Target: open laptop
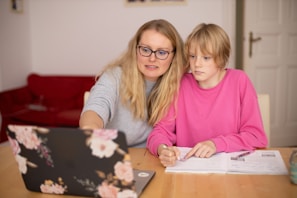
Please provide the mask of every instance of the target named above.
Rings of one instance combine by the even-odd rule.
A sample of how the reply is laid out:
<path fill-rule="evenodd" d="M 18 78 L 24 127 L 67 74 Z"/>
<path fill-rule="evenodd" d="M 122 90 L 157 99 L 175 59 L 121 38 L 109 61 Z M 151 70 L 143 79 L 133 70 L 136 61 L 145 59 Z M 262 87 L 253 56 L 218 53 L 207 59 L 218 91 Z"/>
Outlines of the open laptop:
<path fill-rule="evenodd" d="M 25 125 L 8 125 L 7 130 L 7 135 L 27 190 L 46 193 L 83 196 L 96 197 L 128 197 L 138 197 L 153 177 L 156 172 L 152 170 L 134 170 L 132 166 L 125 135 L 123 132 L 109 129 L 93 130 L 83 130 L 75 128 L 68 128 L 42 127 Z"/>

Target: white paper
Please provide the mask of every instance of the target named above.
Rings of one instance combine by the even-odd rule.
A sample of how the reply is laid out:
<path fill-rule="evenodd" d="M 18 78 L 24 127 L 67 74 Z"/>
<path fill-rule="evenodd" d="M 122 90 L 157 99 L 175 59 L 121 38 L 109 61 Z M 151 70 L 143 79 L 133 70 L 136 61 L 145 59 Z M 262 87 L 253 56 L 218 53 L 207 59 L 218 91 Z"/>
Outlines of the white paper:
<path fill-rule="evenodd" d="M 187 160 L 183 161 L 179 161 L 172 167 L 166 167 L 165 172 L 180 172 L 203 173 L 218 173 L 241 174 L 254 174 L 285 175 L 289 173 L 282 158 L 278 150 L 256 150 L 253 152 L 237 160 L 230 159 L 239 155 L 240 154 L 245 153 L 245 151 L 241 152 L 225 153 L 224 152 L 216 154 L 209 158 L 202 158 L 192 157 Z M 181 154 L 181 158 L 191 149 L 184 147 L 179 147 Z"/>

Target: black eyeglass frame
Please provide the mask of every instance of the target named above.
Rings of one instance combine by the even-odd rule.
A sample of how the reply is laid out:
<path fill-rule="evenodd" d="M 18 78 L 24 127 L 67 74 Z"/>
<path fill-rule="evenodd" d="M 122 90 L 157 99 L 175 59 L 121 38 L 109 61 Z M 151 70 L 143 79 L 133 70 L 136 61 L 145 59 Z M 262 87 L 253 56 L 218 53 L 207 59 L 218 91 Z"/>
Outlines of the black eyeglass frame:
<path fill-rule="evenodd" d="M 162 60 L 166 60 L 168 57 L 170 53 L 174 53 L 175 51 L 175 49 L 171 51 L 161 50 L 163 49 L 153 50 L 146 46 L 141 45 L 137 45 L 138 50 L 141 56 L 145 57 L 149 57 L 154 53 L 156 58 Z M 151 52 L 147 55 L 143 55 L 141 51 L 141 48 L 145 48 Z M 157 52 L 161 52 L 160 51 L 164 52 L 168 55 L 164 58 L 157 57 L 159 56 Z"/>

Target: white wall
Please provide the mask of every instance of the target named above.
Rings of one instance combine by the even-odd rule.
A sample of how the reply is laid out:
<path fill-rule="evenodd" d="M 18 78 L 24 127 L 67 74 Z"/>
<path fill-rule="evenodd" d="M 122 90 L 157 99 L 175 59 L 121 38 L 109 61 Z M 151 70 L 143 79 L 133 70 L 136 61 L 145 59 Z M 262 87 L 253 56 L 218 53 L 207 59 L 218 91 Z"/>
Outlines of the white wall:
<path fill-rule="evenodd" d="M 31 57 L 30 30 L 28 2 L 24 3 L 24 12 L 20 14 L 13 12 L 10 7 L 10 0 L 0 0 L 0 90 L 4 90 L 25 84 L 25 76 L 32 70 Z"/>
<path fill-rule="evenodd" d="M 163 18 L 171 22 L 177 29 L 184 39 L 197 24 L 202 22 L 211 23 L 215 23 L 223 27 L 227 32 L 231 38 L 233 50 L 235 45 L 235 4 L 235 0 L 187 0 L 187 5 L 137 6 L 127 6 L 123 0 L 24 0 L 24 14 L 17 16 L 9 13 L 8 2 L 11 0 L 1 0 L 0 5 L 1 11 L 5 10 L 4 20 L 0 14 L 0 25 L 5 24 L 8 26 L 16 19 L 18 24 L 14 24 L 14 28 L 10 28 L 6 34 L 0 33 L 1 40 L 7 40 L 4 45 L 0 46 L 1 52 L 7 48 L 12 48 L 11 45 L 16 42 L 21 51 L 20 58 L 14 61 L 15 57 L 12 49 L 7 54 L 4 61 L 0 60 L 0 72 L 2 85 L 2 89 L 9 88 L 13 83 L 15 86 L 20 85 L 20 81 L 10 77 L 6 74 L 15 74 L 17 68 L 23 71 L 22 82 L 24 81 L 28 72 L 36 72 L 44 74 L 63 74 L 94 75 L 98 73 L 102 67 L 121 53 L 126 47 L 130 39 L 134 34 L 140 25 L 151 19 L 159 18 Z M 12 35 L 14 34 L 21 35 L 20 41 L 15 41 Z M 230 66 L 234 67 L 234 56 L 233 54 L 230 61 Z M 2 60 L 3 56 L 1 53 L 0 57 Z"/>

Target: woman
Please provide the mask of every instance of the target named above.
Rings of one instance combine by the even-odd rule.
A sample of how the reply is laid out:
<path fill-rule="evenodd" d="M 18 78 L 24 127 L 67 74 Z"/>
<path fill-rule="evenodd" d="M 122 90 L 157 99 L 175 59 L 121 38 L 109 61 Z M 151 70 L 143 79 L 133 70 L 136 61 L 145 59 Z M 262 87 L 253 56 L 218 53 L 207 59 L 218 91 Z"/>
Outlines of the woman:
<path fill-rule="evenodd" d="M 257 148 L 264 148 L 267 144 L 267 138 L 264 131 L 260 112 L 256 92 L 251 82 L 246 74 L 240 70 L 225 68 L 230 55 L 230 41 L 228 36 L 222 28 L 214 24 L 199 24 L 188 37 L 185 46 L 185 51 L 187 55 L 187 65 L 191 72 L 184 75 L 181 82 L 179 94 L 177 97 L 177 109 L 175 104 L 172 105 L 167 115 L 158 123 L 154 127 L 148 138 L 148 142 L 147 146 L 151 153 L 159 157 L 161 163 L 165 166 L 173 166 L 180 157 L 180 150 L 174 146 L 184 147 L 191 147 L 192 149 L 186 154 L 185 159 L 192 156 L 201 157 L 210 157 L 214 154 L 220 152 L 232 152 L 244 150 L 253 150 Z"/>
<path fill-rule="evenodd" d="M 150 21 L 142 25 L 131 40 L 125 53 L 119 58 L 107 66 L 96 83 L 92 88 L 87 102 L 83 109 L 80 120 L 80 127 L 84 129 L 112 128 L 120 130 L 126 133 L 127 142 L 129 146 L 138 147 L 145 147 L 147 137 L 153 126 L 164 115 L 178 90 L 180 80 L 185 70 L 185 57 L 183 49 L 183 42 L 179 34 L 171 23 L 165 20 L 159 19 Z"/>

